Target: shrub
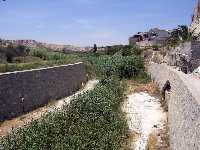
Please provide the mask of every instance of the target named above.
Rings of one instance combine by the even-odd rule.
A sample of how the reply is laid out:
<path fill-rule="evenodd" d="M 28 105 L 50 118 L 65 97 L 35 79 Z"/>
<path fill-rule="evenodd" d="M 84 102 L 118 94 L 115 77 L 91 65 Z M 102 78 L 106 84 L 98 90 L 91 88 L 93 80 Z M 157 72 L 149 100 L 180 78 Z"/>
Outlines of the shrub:
<path fill-rule="evenodd" d="M 47 50 L 45 49 L 34 49 L 30 51 L 30 55 L 35 57 L 39 57 L 40 59 L 47 60 Z"/>
<path fill-rule="evenodd" d="M 116 45 L 114 46 L 107 46 L 105 49 L 105 53 L 108 55 L 113 55 L 118 52 L 122 49 L 123 45 Z"/>
<path fill-rule="evenodd" d="M 151 82 L 151 76 L 145 72 L 141 72 L 136 78 L 134 78 L 137 82 L 142 84 L 146 84 L 150 82 Z"/>
<path fill-rule="evenodd" d="M 14 63 L 18 63 L 16 64 L 23 63 L 32 63 L 42 61 L 40 58 L 31 56 L 23 56 L 25 57 L 19 56 L 21 57 L 14 57 L 13 62 Z"/>
<path fill-rule="evenodd" d="M 67 58 L 65 54 L 57 52 L 51 52 L 47 54 L 47 60 L 62 60 Z"/>
<path fill-rule="evenodd" d="M 137 56 L 142 54 L 142 50 L 136 46 L 132 46 L 128 45 L 126 46 L 124 46 L 122 50 L 122 56 L 131 56 L 136 55 Z"/>
<path fill-rule="evenodd" d="M 139 73 L 144 71 L 144 64 L 142 58 L 138 56 L 128 56 L 124 57 L 120 55 L 116 55 L 111 57 L 109 56 L 104 56 L 96 58 L 89 59 L 89 61 L 91 61 L 93 65 L 95 65 L 96 74 L 100 76 L 106 76 L 108 77 L 113 75 L 117 76 L 121 78 L 128 78 L 135 77 L 139 75 Z"/>
<path fill-rule="evenodd" d="M 18 71 L 25 70 L 34 69 L 38 68 L 49 67 L 58 65 L 62 65 L 67 64 L 79 62 L 81 61 L 81 59 L 78 55 L 72 54 L 67 55 L 63 54 L 59 55 L 61 56 L 59 57 L 64 59 L 57 59 L 56 60 L 57 56 L 51 59 L 50 60 L 48 55 L 45 56 L 47 60 L 44 60 L 39 57 L 36 57 L 36 55 L 33 56 L 34 51 L 31 51 L 32 55 L 31 53 L 32 56 L 21 57 L 17 57 L 13 60 L 16 62 L 21 62 L 19 63 L 14 63 L 0 64 L 0 71 L 1 73 L 8 72 Z M 38 54 L 37 51 L 36 53 Z"/>

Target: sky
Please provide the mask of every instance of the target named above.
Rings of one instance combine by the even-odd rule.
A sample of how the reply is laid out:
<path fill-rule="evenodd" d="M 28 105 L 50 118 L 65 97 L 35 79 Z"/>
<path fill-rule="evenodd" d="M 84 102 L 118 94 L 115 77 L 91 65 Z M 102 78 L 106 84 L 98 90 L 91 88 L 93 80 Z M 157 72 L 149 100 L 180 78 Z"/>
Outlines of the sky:
<path fill-rule="evenodd" d="M 196 1 L 197 0 L 8 0 L 5 2 L 0 1 L 0 38 L 11 39 L 32 39 L 43 42 L 81 46 L 92 46 L 95 42 L 98 46 L 120 44 L 127 44 L 130 36 L 140 31 L 147 31 L 151 28 L 158 27 L 164 29 L 170 29 L 174 28 L 178 25 L 189 25 L 191 22 L 191 18 Z"/>

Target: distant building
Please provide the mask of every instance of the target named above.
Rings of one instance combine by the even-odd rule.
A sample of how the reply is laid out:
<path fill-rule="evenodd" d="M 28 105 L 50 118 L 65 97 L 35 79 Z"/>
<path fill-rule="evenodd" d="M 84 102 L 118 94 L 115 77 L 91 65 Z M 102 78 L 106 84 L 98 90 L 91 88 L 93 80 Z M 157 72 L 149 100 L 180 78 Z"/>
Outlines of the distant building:
<path fill-rule="evenodd" d="M 157 28 L 152 28 L 154 29 L 151 29 L 147 32 L 139 32 L 131 37 L 129 39 L 129 43 L 130 45 L 134 45 L 136 44 L 141 47 L 146 47 L 150 46 L 157 45 L 159 46 L 164 44 L 169 37 L 171 36 L 171 32 L 170 32 L 166 30 L 162 30 Z"/>
<path fill-rule="evenodd" d="M 129 43 L 130 45 L 134 45 L 138 42 L 139 42 L 143 41 L 148 40 L 149 36 L 150 35 L 146 32 L 138 32 L 138 33 L 129 38 Z"/>
<path fill-rule="evenodd" d="M 152 44 L 155 45 L 161 45 L 165 44 L 166 41 L 170 38 L 171 34 L 171 32 L 169 31 L 156 28 L 152 29 L 149 31 L 149 32 L 151 36 L 149 40 L 150 41 L 152 41 Z"/>
<path fill-rule="evenodd" d="M 7 40 L 1 39 L 1 43 L 2 43 L 6 46 L 10 44 L 18 45 L 22 45 L 30 47 L 36 47 L 37 46 L 37 42 L 34 40 Z"/>

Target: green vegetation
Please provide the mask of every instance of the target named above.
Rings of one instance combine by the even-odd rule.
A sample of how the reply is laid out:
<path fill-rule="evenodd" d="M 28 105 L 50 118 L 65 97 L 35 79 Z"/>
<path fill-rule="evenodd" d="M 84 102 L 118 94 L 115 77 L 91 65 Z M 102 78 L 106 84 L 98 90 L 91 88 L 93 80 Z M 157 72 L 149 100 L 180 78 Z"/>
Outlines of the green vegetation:
<path fill-rule="evenodd" d="M 137 56 L 127 56 L 117 55 L 115 56 L 100 56 L 89 61 L 91 61 L 91 62 L 95 67 L 96 74 L 100 76 L 104 76 L 108 77 L 114 75 L 115 75 L 121 78 L 129 78 L 136 77 L 140 73 L 144 71 L 144 64 L 141 57 Z"/>
<path fill-rule="evenodd" d="M 54 60 L 60 60 L 67 59 L 67 55 L 63 54 L 65 53 L 55 52 L 50 52 L 46 49 L 42 48 L 44 49 L 32 49 L 29 54 L 30 56 L 39 57 L 40 59 L 49 61 Z"/>
<path fill-rule="evenodd" d="M 194 41 L 198 39 L 200 35 L 196 35 L 194 34 L 195 30 L 191 30 L 187 25 L 180 25 L 175 29 L 173 31 L 171 37 L 168 41 L 167 45 L 169 45 L 173 47 L 174 47 L 180 44 L 181 43 L 187 42 L 190 41 Z"/>
<path fill-rule="evenodd" d="M 30 59 L 33 58 L 42 60 L 40 61 L 31 63 L 5 64 L 7 70 L 1 70 L 1 72 L 18 70 L 41 67 L 42 66 L 48 66 L 60 64 L 64 64 L 75 61 L 83 61 L 86 67 L 89 78 L 92 77 L 96 77 L 100 78 L 100 82 L 93 91 L 86 92 L 77 96 L 72 100 L 70 105 L 66 105 L 63 109 L 48 113 L 38 120 L 32 122 L 31 124 L 21 128 L 13 130 L 9 135 L 1 139 L 0 140 L 0 149 L 11 150 L 53 150 L 68 149 L 72 150 L 79 149 L 99 149 L 118 150 L 122 148 L 127 141 L 128 135 L 128 126 L 120 107 L 123 100 L 126 87 L 123 78 L 132 78 L 139 82 L 145 83 L 149 81 L 149 77 L 145 71 L 143 59 L 141 56 L 141 52 L 138 48 L 126 46 L 117 51 L 114 55 L 107 55 L 107 53 L 82 53 L 64 54 L 53 52 L 49 52 L 45 50 L 31 50 L 29 54 Z"/>
<path fill-rule="evenodd" d="M 12 63 L 4 63 L 0 64 L 0 71 L 1 73 L 8 72 L 19 71 L 23 70 L 27 70 L 45 67 L 49 67 L 57 65 L 62 65 L 66 64 L 75 63 L 81 61 L 81 60 L 78 55 L 74 54 L 66 54 L 58 52 L 50 52 L 45 49 L 32 49 L 28 54 L 23 56 L 17 57 L 12 58 Z"/>
<path fill-rule="evenodd" d="M 25 150 L 29 149 L 40 150 L 54 150 L 69 149 L 73 150 L 78 149 L 106 149 L 113 150 L 120 149 L 122 146 L 128 130 L 127 124 L 120 110 L 120 105 L 123 99 L 123 95 L 124 89 L 121 82 L 116 79 L 110 78 L 108 79 L 103 79 L 97 86 L 94 90 L 80 95 L 73 100 L 70 106 L 66 106 L 63 110 L 50 113 L 44 116 L 39 120 L 32 122 L 29 126 L 15 130 L 11 134 L 0 141 L 1 148 L 8 150 Z"/>
<path fill-rule="evenodd" d="M 139 48 L 135 46 L 126 45 L 128 46 L 124 46 L 121 51 L 123 57 L 124 56 L 134 56 L 132 55 L 137 56 L 141 56 L 142 52 L 143 52 L 142 49 Z"/>
<path fill-rule="evenodd" d="M 89 78 L 96 77 L 94 76 L 108 77 L 113 75 L 117 76 L 121 78 L 137 78 L 138 75 L 143 74 L 144 74 L 144 65 L 143 58 L 141 58 L 141 55 L 142 51 L 136 47 L 126 46 L 121 46 L 114 55 L 107 55 L 107 51 L 103 53 L 102 52 L 94 53 L 78 53 L 66 54 L 59 52 L 51 52 L 46 49 L 31 49 L 28 55 L 24 56 L 16 57 L 13 59 L 13 63 L 0 64 L 0 71 L 1 73 L 5 72 L 9 72 L 25 70 L 34 69 L 44 67 L 67 64 L 82 61 L 85 63 Z"/>
<path fill-rule="evenodd" d="M 78 60 L 76 59 L 65 59 L 63 60 L 47 61 L 41 61 L 30 63 L 12 63 L 0 64 L 0 71 L 1 73 L 6 72 L 11 72 L 18 71 L 27 70 L 41 68 L 45 67 L 49 67 L 53 66 L 60 65 L 68 64 L 78 62 Z"/>
<path fill-rule="evenodd" d="M 136 55 L 140 55 L 142 52 L 142 50 L 135 46 L 125 45 L 117 45 L 113 46 L 108 46 L 104 49 L 106 50 L 102 52 L 107 55 L 112 55 L 110 56 L 117 54 L 115 53 L 120 53 L 124 56 Z"/>
<path fill-rule="evenodd" d="M 84 62 L 88 62 L 86 63 L 91 65 L 89 66 L 93 66 L 94 73 L 99 77 L 105 77 L 116 76 L 120 78 L 136 78 L 140 75 L 142 74 L 143 76 L 145 73 L 144 66 L 144 62 L 142 56 L 141 58 L 142 51 L 139 49 L 135 47 L 128 46 L 124 46 L 113 55 L 106 55 L 101 53 L 99 54 L 87 54 L 80 56 Z"/>
<path fill-rule="evenodd" d="M 14 57 L 21 56 L 26 56 L 29 52 L 30 51 L 29 48 L 26 47 L 21 45 L 15 46 L 11 44 L 6 47 L 2 47 L 0 44 L 0 54 L 3 54 L 4 55 L 6 60 L 8 63 L 12 63 Z"/>

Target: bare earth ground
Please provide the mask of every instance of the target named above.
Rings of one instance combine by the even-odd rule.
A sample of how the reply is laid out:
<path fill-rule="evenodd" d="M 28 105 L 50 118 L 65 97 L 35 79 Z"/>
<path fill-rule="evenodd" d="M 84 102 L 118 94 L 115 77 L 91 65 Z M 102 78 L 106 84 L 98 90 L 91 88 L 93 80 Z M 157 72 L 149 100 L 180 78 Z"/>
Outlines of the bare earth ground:
<path fill-rule="evenodd" d="M 154 83 L 144 84 L 137 84 L 136 82 L 132 81 L 127 81 L 129 86 L 127 99 L 124 103 L 122 109 L 125 113 L 126 114 L 129 127 L 130 137 L 129 149 L 130 150 L 167 150 L 169 145 L 168 146 L 167 123 L 167 113 L 163 111 L 163 108 L 161 107 L 161 103 L 159 99 L 161 99 L 159 92 L 156 85 Z"/>
<path fill-rule="evenodd" d="M 21 127 L 27 124 L 28 124 L 34 120 L 36 120 L 40 118 L 43 115 L 48 112 L 53 111 L 56 109 L 60 109 L 62 108 L 64 104 L 69 104 L 73 97 L 86 91 L 94 89 L 94 88 L 98 82 L 97 80 L 90 80 L 92 81 L 88 81 L 84 87 L 84 88 L 77 92 L 73 95 L 66 98 L 60 99 L 62 100 L 54 101 L 50 102 L 47 106 L 43 107 L 21 116 L 13 119 L 12 120 L 4 121 L 4 122 L 0 124 L 0 136 L 4 136 L 8 134 L 12 129 Z"/>

